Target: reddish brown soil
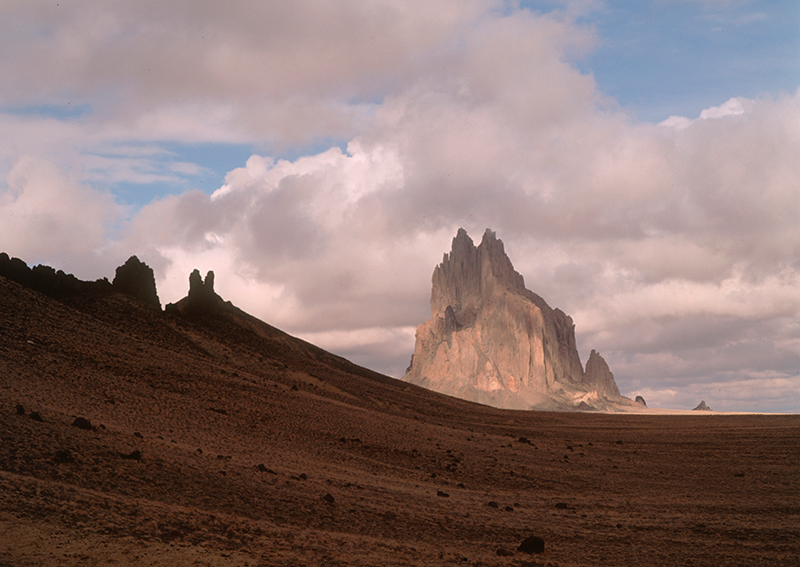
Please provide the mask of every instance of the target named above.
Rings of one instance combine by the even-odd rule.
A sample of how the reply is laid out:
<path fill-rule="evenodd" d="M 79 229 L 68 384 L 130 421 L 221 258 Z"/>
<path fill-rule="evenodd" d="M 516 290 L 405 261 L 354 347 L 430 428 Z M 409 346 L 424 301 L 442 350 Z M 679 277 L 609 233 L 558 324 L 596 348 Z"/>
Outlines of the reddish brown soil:
<path fill-rule="evenodd" d="M 188 318 L 164 314 L 114 292 L 92 292 L 59 302 L 0 278 L 0 565 L 321 565 L 685 566 L 800 565 L 800 416 L 618 415 L 503 411 L 448 398 L 366 371 L 229 308 L 219 315 Z M 527 555 L 516 549 L 531 534 L 546 541 L 543 554 Z M 71 425 L 77 416 L 91 420 L 92 431 Z"/>

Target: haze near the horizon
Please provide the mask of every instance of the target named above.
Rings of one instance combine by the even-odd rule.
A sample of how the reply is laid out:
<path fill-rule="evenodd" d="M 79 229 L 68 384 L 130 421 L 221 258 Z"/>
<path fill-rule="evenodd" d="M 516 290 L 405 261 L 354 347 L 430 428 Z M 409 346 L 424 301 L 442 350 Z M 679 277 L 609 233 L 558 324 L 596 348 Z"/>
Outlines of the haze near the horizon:
<path fill-rule="evenodd" d="M 478 239 L 486 227 L 494 229 L 529 288 L 573 317 L 583 363 L 593 347 L 607 360 L 623 395 L 643 395 L 651 407 L 692 408 L 703 398 L 714 410 L 800 411 L 800 12 L 797 2 L 732 0 L 574 1 L 312 2 L 84 2 L 11 1 L 0 4 L 0 249 L 31 263 L 47 263 L 86 279 L 108 276 L 133 253 L 155 269 L 162 303 L 185 296 L 191 269 L 214 270 L 219 294 L 271 324 L 388 375 L 402 376 L 413 350 L 415 326 L 429 318 L 430 276 L 460 226 Z"/>

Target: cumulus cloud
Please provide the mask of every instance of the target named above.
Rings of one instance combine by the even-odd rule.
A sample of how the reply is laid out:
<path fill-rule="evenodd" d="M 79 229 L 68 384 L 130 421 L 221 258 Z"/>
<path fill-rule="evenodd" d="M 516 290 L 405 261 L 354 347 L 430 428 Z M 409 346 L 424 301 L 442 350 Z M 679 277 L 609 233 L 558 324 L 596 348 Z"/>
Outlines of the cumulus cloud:
<path fill-rule="evenodd" d="M 594 347 L 604 353 L 624 394 L 643 394 L 651 406 L 693 407 L 703 398 L 715 409 L 796 409 L 797 373 L 800 368 L 800 230 L 796 222 L 800 209 L 800 94 L 752 99 L 733 97 L 692 117 L 672 117 L 661 124 L 637 123 L 599 90 L 591 76 L 574 65 L 597 45 L 596 31 L 574 19 L 598 7 L 594 2 L 566 2 L 562 11 L 543 15 L 516 8 L 514 3 L 473 1 L 448 4 L 343 2 L 338 11 L 317 2 L 240 3 L 233 7 L 201 2 L 67 5 L 62 11 L 36 6 L 33 20 L 27 3 L 5 3 L 0 15 L 21 26 L 0 37 L 16 57 L 0 57 L 0 71 L 19 79 L 0 85 L 0 96 L 13 105 L 29 99 L 89 100 L 92 111 L 79 119 L 58 119 L 7 112 L 0 116 L 30 153 L 51 156 L 50 164 L 30 158 L 9 162 L 8 189 L 0 195 L 0 239 L 28 260 L 59 255 L 84 259 L 71 266 L 117 265 L 134 252 L 155 268 L 161 299 L 172 302 L 185 295 L 191 269 L 215 270 L 217 292 L 268 322 L 381 371 L 400 377 L 413 349 L 413 329 L 429 316 L 430 276 L 460 225 L 477 238 L 487 226 L 495 230 L 528 287 L 573 316 L 583 357 Z M 103 180 L 162 180 L 197 173 L 203 164 L 158 161 L 163 140 L 259 143 L 265 149 L 231 171 L 211 195 L 194 189 L 162 197 L 125 216 L 106 194 L 91 187 Z M 301 157 L 280 160 L 268 149 L 325 137 L 345 142 Z M 46 226 L 55 227 L 58 243 L 22 235 L 40 234 Z M 117 219 L 119 231 L 109 239 L 107 222 Z M 2 140 L 0 157 L 19 151 Z M 21 41 L 32 33 L 41 41 Z"/>
<path fill-rule="evenodd" d="M 22 157 L 9 172 L 6 180 L 8 189 L 0 194 L 0 241 L 8 253 L 28 259 L 56 263 L 63 256 L 69 256 L 75 261 L 84 265 L 92 262 L 93 252 L 103 247 L 109 224 L 116 219 L 119 212 L 110 195 L 97 191 L 63 175 L 53 164 L 39 158 Z"/>

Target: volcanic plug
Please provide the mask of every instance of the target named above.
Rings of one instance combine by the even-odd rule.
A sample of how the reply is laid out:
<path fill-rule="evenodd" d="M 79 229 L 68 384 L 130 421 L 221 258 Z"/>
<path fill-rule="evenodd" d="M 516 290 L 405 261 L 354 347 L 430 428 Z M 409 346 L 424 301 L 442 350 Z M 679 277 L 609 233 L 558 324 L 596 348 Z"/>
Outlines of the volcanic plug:
<path fill-rule="evenodd" d="M 503 242 L 488 228 L 477 248 L 463 227 L 453 240 L 451 251 L 435 269 L 432 277 L 431 318 L 417 327 L 414 355 L 403 380 L 449 395 L 497 407 L 512 409 L 588 409 L 611 410 L 632 406 L 633 402 L 621 395 L 609 367 L 599 353 L 592 350 L 584 371 L 576 345 L 573 319 L 560 310 L 551 308 L 540 296 L 525 288 L 523 276 L 516 272 L 504 249 Z"/>

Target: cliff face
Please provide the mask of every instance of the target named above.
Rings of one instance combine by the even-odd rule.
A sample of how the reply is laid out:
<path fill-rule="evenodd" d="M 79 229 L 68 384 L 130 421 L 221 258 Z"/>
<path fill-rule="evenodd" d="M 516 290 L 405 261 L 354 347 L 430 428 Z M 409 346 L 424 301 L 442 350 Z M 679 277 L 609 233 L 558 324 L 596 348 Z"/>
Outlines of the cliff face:
<path fill-rule="evenodd" d="M 432 277 L 431 318 L 417 328 L 414 356 L 404 380 L 447 394 L 499 407 L 522 409 L 534 408 L 557 409 L 577 407 L 581 403 L 604 410 L 609 403 L 624 401 L 604 360 L 593 350 L 584 373 L 576 346 L 573 320 L 561 310 L 550 308 L 542 298 L 525 288 L 523 277 L 515 271 L 495 233 L 487 229 L 478 248 L 465 231 L 459 228 L 450 252 L 435 269 Z"/>

